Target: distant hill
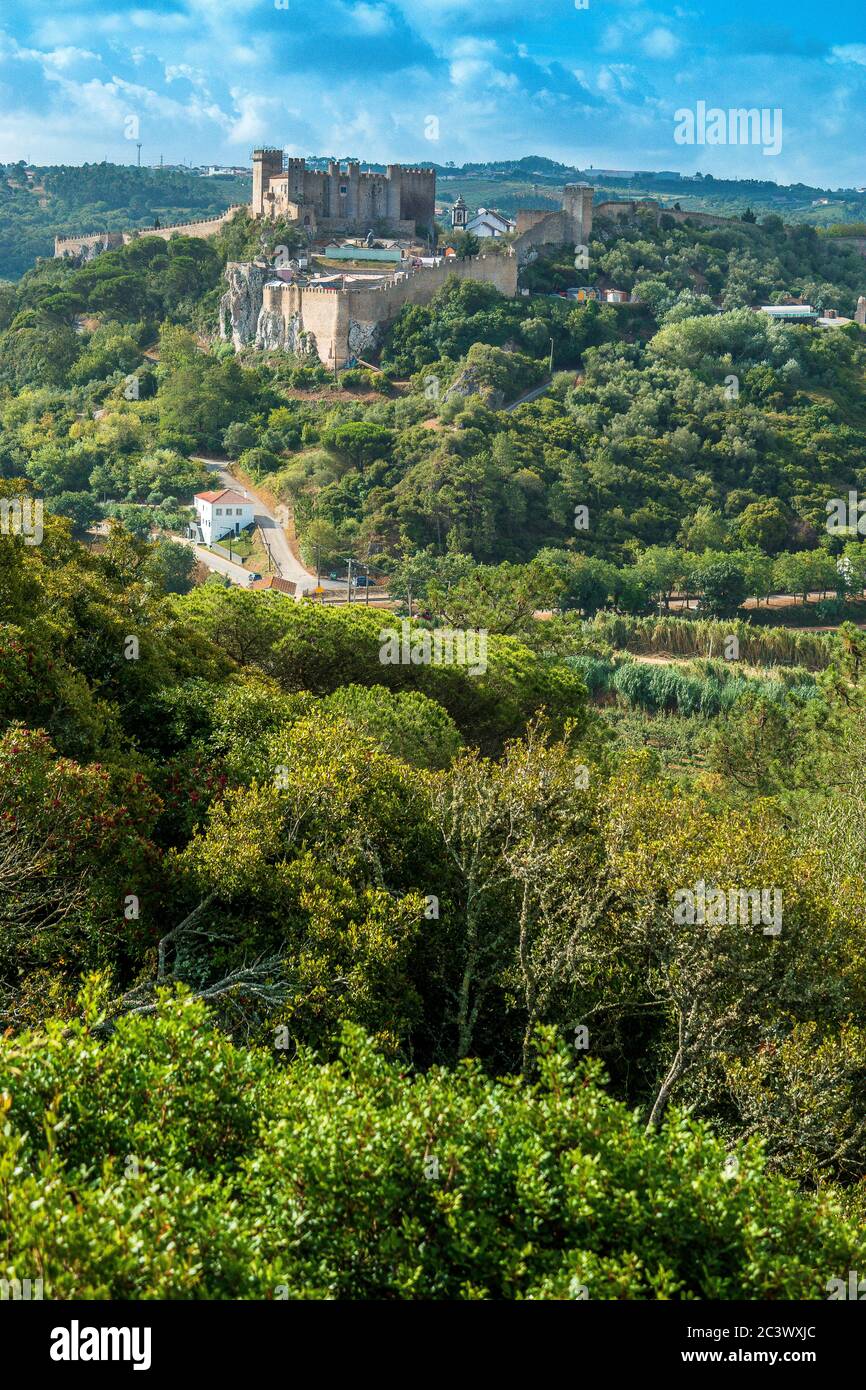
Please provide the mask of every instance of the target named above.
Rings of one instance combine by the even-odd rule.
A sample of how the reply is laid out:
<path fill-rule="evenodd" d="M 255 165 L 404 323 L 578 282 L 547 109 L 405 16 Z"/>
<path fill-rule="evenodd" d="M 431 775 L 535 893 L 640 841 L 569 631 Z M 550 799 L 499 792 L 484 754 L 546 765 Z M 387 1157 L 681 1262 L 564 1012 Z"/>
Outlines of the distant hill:
<path fill-rule="evenodd" d="M 574 180 L 593 183 L 599 198 L 655 197 L 662 203 L 678 203 L 683 209 L 738 216 L 750 206 L 759 216 L 774 212 L 789 221 L 818 226 L 857 222 L 866 219 L 866 195 L 854 189 L 831 190 L 802 184 L 784 185 L 768 180 L 726 180 L 707 175 L 679 175 L 669 171 L 617 171 L 572 167 L 536 154 L 517 159 L 459 165 L 436 165 L 439 201 L 449 203 L 460 193 L 470 206 L 492 205 L 512 214 L 519 205 L 558 205 L 558 194 L 564 184 Z"/>
<path fill-rule="evenodd" d="M 79 166 L 33 167 L 19 163 L 0 167 L 0 279 L 15 279 L 32 267 L 36 257 L 53 255 L 55 235 L 150 227 L 157 217 L 162 225 L 217 215 L 231 204 L 249 200 L 251 184 L 249 179 L 230 177 L 211 178 L 176 169 L 149 169 L 103 163 Z"/>

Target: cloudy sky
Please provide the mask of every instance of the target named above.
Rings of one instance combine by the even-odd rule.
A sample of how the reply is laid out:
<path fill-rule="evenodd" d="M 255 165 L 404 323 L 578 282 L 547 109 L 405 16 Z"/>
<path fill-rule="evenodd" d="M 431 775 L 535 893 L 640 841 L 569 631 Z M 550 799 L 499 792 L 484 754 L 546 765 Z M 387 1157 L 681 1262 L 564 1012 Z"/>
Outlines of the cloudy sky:
<path fill-rule="evenodd" d="M 582 167 L 667 168 L 836 186 L 866 183 L 866 6 L 862 0 L 835 0 L 822 6 L 799 0 L 652 0 L 591 0 L 579 10 L 573 0 L 142 0 L 4 0 L 0 8 L 0 160 L 45 162 L 134 161 L 136 121 L 144 162 L 247 163 L 254 144 L 282 145 L 292 154 L 354 155 L 363 160 L 440 163 L 541 153 Z M 675 112 L 701 102 L 710 106 L 782 109 L 782 152 L 766 157 L 759 146 L 675 144 Z"/>

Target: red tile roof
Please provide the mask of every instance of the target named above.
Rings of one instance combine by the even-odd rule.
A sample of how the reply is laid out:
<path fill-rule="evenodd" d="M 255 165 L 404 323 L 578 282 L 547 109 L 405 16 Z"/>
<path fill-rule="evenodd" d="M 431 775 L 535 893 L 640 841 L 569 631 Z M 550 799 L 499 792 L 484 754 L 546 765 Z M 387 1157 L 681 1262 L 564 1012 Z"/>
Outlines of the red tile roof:
<path fill-rule="evenodd" d="M 258 580 L 252 581 L 249 588 L 259 590 L 275 590 L 281 593 L 292 595 L 296 593 L 296 583 L 274 576 L 269 576 Z"/>
<path fill-rule="evenodd" d="M 202 500 L 212 504 L 218 501 L 233 505 L 252 505 L 252 499 L 231 489 L 225 489 L 217 492 L 210 491 L 195 493 L 195 500 Z"/>

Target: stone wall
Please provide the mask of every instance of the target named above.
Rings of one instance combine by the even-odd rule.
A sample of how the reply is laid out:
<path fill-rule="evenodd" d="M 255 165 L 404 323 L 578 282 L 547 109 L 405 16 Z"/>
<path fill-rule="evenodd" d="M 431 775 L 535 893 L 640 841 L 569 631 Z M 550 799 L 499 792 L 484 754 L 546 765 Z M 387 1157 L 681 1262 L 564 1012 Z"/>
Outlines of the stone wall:
<path fill-rule="evenodd" d="M 376 350 L 386 325 L 395 319 L 405 303 L 427 303 L 450 276 L 494 284 L 501 292 L 512 297 L 517 292 L 517 259 L 512 255 L 497 255 L 460 260 L 449 258 L 441 266 L 399 272 L 373 284 L 337 289 L 300 285 L 273 280 L 273 272 L 263 263 L 229 263 L 225 274 L 229 285 L 220 306 L 220 336 L 234 344 L 235 350 L 254 345 L 261 350 L 314 351 L 325 365 L 343 367 L 348 359 Z"/>
<path fill-rule="evenodd" d="M 688 220 L 699 226 L 745 226 L 739 218 L 673 208 L 669 206 L 665 206 L 653 199 L 640 200 L 610 200 L 596 205 L 594 211 L 596 216 L 605 217 L 616 220 L 631 220 L 642 214 L 650 214 L 658 222 L 662 215 L 669 216 L 677 223 L 683 223 Z"/>
<path fill-rule="evenodd" d="M 213 235 L 245 205 L 241 204 L 231 207 L 217 217 L 173 225 L 156 229 L 150 228 L 120 232 L 102 232 L 70 237 L 55 237 L 54 258 L 66 257 L 84 261 L 105 250 L 118 248 L 141 237 L 154 236 L 167 241 L 176 235 L 204 238 Z"/>
<path fill-rule="evenodd" d="M 516 237 L 513 246 L 519 266 L 523 265 L 533 258 L 539 248 L 546 246 L 563 246 L 566 241 L 563 213 L 559 211 L 549 213 L 531 225 Z"/>
<path fill-rule="evenodd" d="M 516 214 L 516 230 L 519 235 L 524 233 L 559 210 L 547 207 L 535 209 L 519 209 Z"/>
<path fill-rule="evenodd" d="M 124 244 L 123 233 L 98 232 L 70 237 L 55 237 L 54 248 L 54 258 L 74 259 L 81 264 L 105 250 L 118 248 Z"/>
<path fill-rule="evenodd" d="M 136 231 L 123 233 L 124 245 L 138 238 L 155 236 L 167 241 L 175 234 L 197 238 L 206 238 L 213 235 L 242 208 L 247 205 L 241 204 L 232 206 L 223 213 L 213 218 L 183 223 L 155 229 L 146 228 Z"/>

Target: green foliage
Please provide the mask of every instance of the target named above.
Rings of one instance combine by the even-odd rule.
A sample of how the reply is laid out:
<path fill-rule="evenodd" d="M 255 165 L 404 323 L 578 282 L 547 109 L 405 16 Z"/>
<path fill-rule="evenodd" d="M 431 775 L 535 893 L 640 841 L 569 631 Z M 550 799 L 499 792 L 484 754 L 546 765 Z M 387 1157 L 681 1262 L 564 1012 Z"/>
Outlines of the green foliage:
<path fill-rule="evenodd" d="M 180 602 L 181 617 L 243 665 L 256 664 L 289 692 L 306 691 L 327 695 L 346 685 L 383 686 L 394 691 L 416 690 L 443 706 L 466 740 L 490 748 L 521 731 L 533 714 L 544 707 L 559 725 L 568 718 L 581 722 L 585 709 L 585 692 L 579 679 L 564 667 L 549 665 L 512 637 L 489 635 L 485 669 L 475 674 L 459 664 L 390 663 L 382 659 L 392 630 L 401 633 L 384 616 L 357 606 L 338 609 L 284 603 L 279 595 L 262 596 L 235 589 L 208 586 L 195 590 Z"/>
<path fill-rule="evenodd" d="M 77 235 L 95 231 L 114 231 L 152 228 L 158 217 L 162 226 L 214 217 L 233 204 L 249 199 L 249 180 L 207 178 L 179 169 L 154 169 L 104 163 L 75 166 L 62 165 L 35 169 L 32 185 L 14 165 L 0 172 L 0 276 L 11 279 L 26 273 L 36 257 L 52 257 L 54 236 Z"/>
<path fill-rule="evenodd" d="M 813 1298 L 864 1255 L 824 1190 L 835 1183 L 855 1213 L 864 1172 L 862 1053 L 866 642 L 851 623 L 834 636 L 764 626 L 770 594 L 822 596 L 807 611 L 831 622 L 860 611 L 866 549 L 852 530 L 825 530 L 833 500 L 862 484 L 865 352 L 859 328 L 831 333 L 773 323 L 751 308 L 793 293 L 850 311 L 862 267 L 845 248 L 773 218 L 710 230 L 646 218 L 623 228 L 599 222 L 592 253 L 600 282 L 636 290 L 641 302 L 619 308 L 543 297 L 574 274 L 567 255 L 541 258 L 525 273 L 533 294 L 506 301 L 488 284 L 450 281 L 429 305 L 406 307 L 384 342 L 385 386 L 372 400 L 340 389 L 319 364 L 284 354 L 241 354 L 211 341 L 224 261 L 290 243 L 291 229 L 238 217 L 211 242 L 142 238 L 79 267 L 44 261 L 0 298 L 0 1031 L 0 1274 L 44 1270 L 50 1297 L 526 1298 L 608 1297 Z M 327 570 L 351 556 L 388 582 L 390 607 L 314 605 L 215 582 L 193 587 L 193 549 L 152 533 L 185 531 L 189 501 L 209 475 L 194 453 L 226 450 L 293 514 L 306 564 Z M 718 917 L 690 924 L 673 911 L 679 893 L 697 883 L 726 892 L 781 891 L 783 930 Z M 35 545 L 11 523 L 29 497 L 45 497 L 44 534 Z M 593 1060 L 574 1068 L 555 1043 L 586 1019 Z M 476 632 L 475 658 L 436 662 L 433 639 Z M 536 401 L 501 407 L 547 373 L 551 338 L 558 372 Z M 104 516 L 108 533 L 76 539 Z"/>
<path fill-rule="evenodd" d="M 576 1068 L 545 1039 L 538 1084 L 491 1080 L 478 1065 L 414 1076 L 383 1060 L 357 1030 L 346 1029 L 340 1061 L 322 1065 L 305 1051 L 284 1066 L 266 1049 L 236 1049 L 209 1026 L 204 1009 L 189 1000 L 163 1003 L 158 1019 L 125 1019 L 107 1042 L 97 1043 L 87 1025 L 2 1042 L 0 1084 L 7 1094 L 0 1177 L 5 1197 L 3 1276 L 24 1275 L 35 1261 L 53 1298 L 595 1299 L 818 1299 L 828 1279 L 862 1263 L 862 1245 L 829 1201 L 799 1198 L 790 1183 L 766 1173 L 756 1148 L 743 1148 L 737 1178 L 725 1177 L 725 1145 L 676 1114 L 660 1135 L 644 1136 L 629 1112 L 603 1093 L 595 1066 Z"/>

